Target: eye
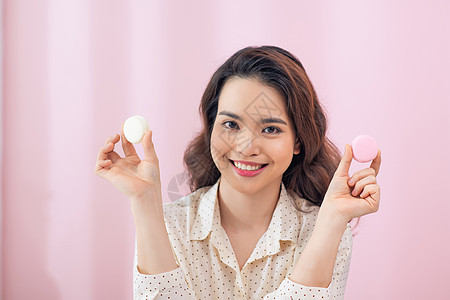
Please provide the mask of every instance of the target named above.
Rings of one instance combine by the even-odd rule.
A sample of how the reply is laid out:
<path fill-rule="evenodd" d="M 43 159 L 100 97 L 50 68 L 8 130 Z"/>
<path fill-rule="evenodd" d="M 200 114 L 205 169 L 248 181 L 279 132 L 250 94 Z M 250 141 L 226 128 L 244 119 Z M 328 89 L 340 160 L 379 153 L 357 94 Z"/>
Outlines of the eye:
<path fill-rule="evenodd" d="M 237 129 L 236 128 L 232 126 L 231 127 L 229 126 L 224 125 L 228 123 L 229 123 L 233 125 L 237 126 L 237 123 L 233 121 L 227 121 L 222 124 L 225 128 L 233 129 Z"/>
<path fill-rule="evenodd" d="M 274 126 L 270 126 L 265 128 L 262 130 L 269 134 L 274 135 L 279 133 L 283 131 Z M 239 129 L 239 127 L 236 122 L 232 121 L 224 121 L 226 122 L 222 123 L 223 126 L 228 129 Z M 264 131 L 268 129 L 270 130 L 268 131 Z"/>
<path fill-rule="evenodd" d="M 279 133 L 282 131 L 278 128 L 273 126 L 268 126 L 270 127 L 267 127 L 263 130 L 269 129 L 273 129 L 269 131 L 276 130 L 276 132 L 266 132 L 272 134 L 272 133 L 275 134 Z"/>

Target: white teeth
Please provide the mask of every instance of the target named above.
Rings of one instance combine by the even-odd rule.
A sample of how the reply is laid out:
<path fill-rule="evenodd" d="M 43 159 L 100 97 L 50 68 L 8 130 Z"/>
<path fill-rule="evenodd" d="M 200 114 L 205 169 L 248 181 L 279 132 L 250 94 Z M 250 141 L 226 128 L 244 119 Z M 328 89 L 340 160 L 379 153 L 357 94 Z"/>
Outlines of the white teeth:
<path fill-rule="evenodd" d="M 234 162 L 234 165 L 238 168 L 244 170 L 252 170 L 252 171 L 260 169 L 263 166 L 261 165 L 255 166 L 245 165 L 238 162 Z"/>

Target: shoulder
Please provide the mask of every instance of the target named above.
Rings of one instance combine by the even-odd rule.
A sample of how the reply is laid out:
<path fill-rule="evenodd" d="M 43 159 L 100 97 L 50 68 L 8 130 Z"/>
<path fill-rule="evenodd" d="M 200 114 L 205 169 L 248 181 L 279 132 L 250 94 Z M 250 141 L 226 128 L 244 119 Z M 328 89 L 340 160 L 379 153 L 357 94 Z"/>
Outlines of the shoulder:
<path fill-rule="evenodd" d="M 207 186 L 207 187 L 200 188 L 174 201 L 164 203 L 163 208 L 165 212 L 178 212 L 187 210 L 190 208 L 196 207 L 200 201 L 200 200 L 210 187 L 211 186 Z"/>
<path fill-rule="evenodd" d="M 299 243 L 304 243 L 308 241 L 310 237 L 315 226 L 320 208 L 321 207 L 306 199 L 301 197 L 297 194 L 294 193 L 290 195 L 295 204 L 296 208 L 300 208 L 300 210 L 297 209 L 298 216 L 301 224 L 301 228 L 299 234 Z M 340 247 L 349 247 L 351 248 L 353 240 L 351 224 L 347 222 L 347 226 L 345 230 L 341 239 L 341 243 Z"/>
<path fill-rule="evenodd" d="M 189 221 L 191 215 L 195 215 L 198 209 L 201 200 L 203 195 L 212 187 L 210 186 L 206 186 L 198 189 L 172 202 L 167 202 L 163 204 L 164 217 L 166 224 L 170 222 L 171 227 L 175 226 L 184 225 Z"/>
<path fill-rule="evenodd" d="M 313 226 L 315 225 L 320 208 L 321 207 L 304 198 L 300 196 L 296 193 L 290 190 L 289 195 L 293 202 L 297 212 L 302 224 L 302 228 L 307 227 Z"/>
<path fill-rule="evenodd" d="M 302 198 L 303 200 L 302 205 L 302 210 L 307 211 L 309 212 L 305 213 L 302 213 L 303 228 L 314 228 L 315 225 L 317 220 L 318 215 L 320 208 L 321 207 L 307 200 Z M 352 232 L 352 228 L 350 223 L 346 223 L 346 228 L 341 239 L 341 246 L 350 245 L 351 247 L 353 239 Z"/>

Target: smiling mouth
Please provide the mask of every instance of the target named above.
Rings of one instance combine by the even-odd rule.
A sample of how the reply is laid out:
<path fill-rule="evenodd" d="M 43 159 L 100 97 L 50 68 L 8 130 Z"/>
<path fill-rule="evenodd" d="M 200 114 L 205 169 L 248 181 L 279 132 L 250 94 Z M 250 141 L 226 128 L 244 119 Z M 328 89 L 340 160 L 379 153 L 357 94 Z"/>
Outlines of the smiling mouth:
<path fill-rule="evenodd" d="M 242 167 L 242 164 L 234 162 L 233 160 L 229 159 L 230 162 L 237 168 L 241 170 L 248 171 L 255 171 L 263 168 L 269 164 L 260 164 L 258 167 L 254 166 L 250 166 L 250 168 L 246 167 L 245 169 L 240 167 Z"/>

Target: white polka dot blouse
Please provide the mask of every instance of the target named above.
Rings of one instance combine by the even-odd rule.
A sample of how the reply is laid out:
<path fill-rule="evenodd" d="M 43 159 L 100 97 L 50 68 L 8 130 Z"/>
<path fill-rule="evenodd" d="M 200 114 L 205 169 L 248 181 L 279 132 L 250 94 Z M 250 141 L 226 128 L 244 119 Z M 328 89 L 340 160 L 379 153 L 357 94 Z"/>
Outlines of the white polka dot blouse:
<path fill-rule="evenodd" d="M 349 268 L 353 243 L 350 224 L 348 224 L 340 242 L 331 282 L 328 287 L 310 287 L 291 281 L 289 277 L 313 230 L 319 207 L 295 194 L 288 193 L 282 182 L 280 196 L 267 231 L 262 236 L 244 266 L 240 269 L 232 247 L 225 231 L 221 225 L 217 194 L 219 179 L 213 186 L 203 187 L 174 202 L 163 204 L 165 223 L 176 261 L 179 267 L 169 272 L 151 275 L 141 274 L 137 267 L 137 252 L 135 252 L 133 274 L 134 299 L 296 299 L 343 299 Z M 296 210 L 293 201 L 302 209 L 310 213 L 303 213 Z"/>

